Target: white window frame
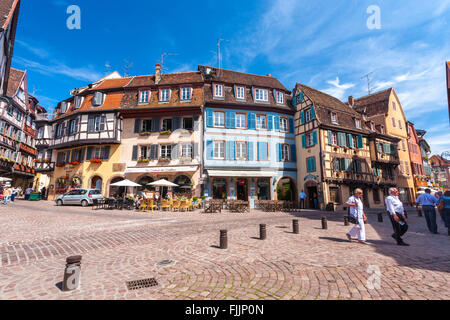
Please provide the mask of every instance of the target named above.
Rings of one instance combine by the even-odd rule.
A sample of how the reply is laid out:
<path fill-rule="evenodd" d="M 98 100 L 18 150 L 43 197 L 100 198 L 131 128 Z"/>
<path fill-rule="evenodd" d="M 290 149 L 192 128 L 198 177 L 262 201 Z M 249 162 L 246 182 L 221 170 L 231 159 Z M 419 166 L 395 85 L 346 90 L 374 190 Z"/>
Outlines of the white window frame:
<path fill-rule="evenodd" d="M 305 123 L 310 122 L 311 120 L 311 109 L 307 109 L 305 112 Z"/>
<path fill-rule="evenodd" d="M 246 129 L 247 127 L 247 115 L 243 113 L 236 113 L 236 126 L 235 124 L 236 129 Z M 243 124 L 241 120 L 243 116 Z"/>
<path fill-rule="evenodd" d="M 284 104 L 284 96 L 283 92 L 279 91 L 276 91 L 276 98 L 277 104 Z"/>
<path fill-rule="evenodd" d="M 240 100 L 244 100 L 246 99 L 245 96 L 245 87 L 239 86 L 237 86 L 236 89 L 236 99 Z"/>
<path fill-rule="evenodd" d="M 213 142 L 213 159 L 216 160 L 224 160 L 225 158 L 225 141 L 218 140 Z"/>
<path fill-rule="evenodd" d="M 337 146 L 338 144 L 338 134 L 336 132 L 332 132 L 332 144 L 333 146 Z"/>
<path fill-rule="evenodd" d="M 355 119 L 355 125 L 357 129 L 362 129 L 361 126 L 361 120 L 359 119 Z"/>
<path fill-rule="evenodd" d="M 337 116 L 337 113 L 331 112 L 331 122 L 334 124 L 339 124 Z"/>
<path fill-rule="evenodd" d="M 247 154 L 248 152 L 248 146 L 247 142 L 243 141 L 237 141 L 236 144 L 236 159 L 239 160 L 247 160 L 248 156 Z"/>
<path fill-rule="evenodd" d="M 163 159 L 171 159 L 172 157 L 172 145 L 161 145 L 160 148 L 160 158 Z M 170 149 L 170 155 L 168 154 L 169 152 Z"/>
<path fill-rule="evenodd" d="M 256 116 L 256 129 L 259 130 L 267 130 L 267 124 L 268 126 L 267 119 L 267 115 L 259 114 L 258 114 Z M 261 126 L 261 121 L 258 120 L 262 118 L 264 119 L 264 126 L 265 127 Z"/>
<path fill-rule="evenodd" d="M 311 133 L 307 134 L 306 135 L 306 147 L 312 147 L 313 145 L 313 134 Z"/>
<path fill-rule="evenodd" d="M 217 83 L 213 85 L 214 89 L 214 97 L 219 98 L 223 98 L 224 96 L 224 85 L 222 84 L 217 84 Z"/>
<path fill-rule="evenodd" d="M 281 161 L 288 162 L 290 161 L 290 145 L 288 144 L 282 144 L 281 149 L 282 157 Z"/>
<path fill-rule="evenodd" d="M 268 90 L 266 89 L 262 89 L 256 88 L 255 90 L 254 88 L 255 97 L 255 101 L 264 102 L 268 102 Z"/>
<path fill-rule="evenodd" d="M 225 112 L 221 111 L 217 111 L 213 112 L 213 125 L 214 127 L 223 128 L 225 127 Z M 222 121 L 223 119 L 223 123 L 221 124 L 216 124 L 216 120 L 217 118 L 218 120 L 217 115 L 220 114 L 223 116 Z"/>
<path fill-rule="evenodd" d="M 167 89 L 160 89 L 159 98 L 159 102 L 166 103 L 170 102 L 171 94 L 171 89 L 165 88 Z M 168 93 L 166 98 L 166 92 Z"/>
<path fill-rule="evenodd" d="M 161 132 L 168 131 L 173 131 L 173 127 L 174 123 L 173 122 L 173 118 L 164 118 L 162 119 L 161 120 L 161 129 L 160 127 Z M 169 128 L 164 128 L 164 124 L 166 120 L 167 121 L 170 120 L 171 122 L 171 126 L 170 130 Z"/>
<path fill-rule="evenodd" d="M 139 104 L 148 104 L 150 100 L 150 96 L 151 94 L 150 90 L 141 90 L 139 94 Z M 146 99 L 143 98 L 145 97 Z"/>
<path fill-rule="evenodd" d="M 183 101 L 191 101 L 192 99 L 193 89 L 190 87 L 184 87 L 180 88 L 180 100 Z M 188 96 L 186 96 L 186 91 L 188 92 Z"/>
<path fill-rule="evenodd" d="M 280 117 L 280 131 L 283 132 L 289 132 L 289 122 L 288 118 L 282 117 Z"/>
<path fill-rule="evenodd" d="M 182 144 L 181 151 L 181 157 L 184 158 L 188 158 L 193 159 L 193 145 L 191 144 Z"/>

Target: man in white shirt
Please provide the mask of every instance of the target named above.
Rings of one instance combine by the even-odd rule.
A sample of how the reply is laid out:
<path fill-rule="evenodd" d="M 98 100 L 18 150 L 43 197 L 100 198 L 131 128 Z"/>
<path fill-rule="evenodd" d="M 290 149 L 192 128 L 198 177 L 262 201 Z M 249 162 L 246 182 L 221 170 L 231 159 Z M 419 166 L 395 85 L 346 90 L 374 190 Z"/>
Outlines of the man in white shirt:
<path fill-rule="evenodd" d="M 366 241 L 365 226 L 365 222 L 368 220 L 364 212 L 363 204 L 361 198 L 364 192 L 360 189 L 356 189 L 353 196 L 349 198 L 346 204 L 350 207 L 350 215 L 357 219 L 358 223 L 347 233 L 347 237 L 351 243 L 352 241 L 352 237 L 357 236 L 359 243 L 364 244 L 368 244 Z"/>
<path fill-rule="evenodd" d="M 398 199 L 399 191 L 395 188 L 391 188 L 389 191 L 390 196 L 387 197 L 385 201 L 389 216 L 395 233 L 391 236 L 397 241 L 397 245 L 402 246 L 410 246 L 406 243 L 400 238 L 408 231 L 407 219 L 405 215 L 405 211 L 402 202 Z"/>

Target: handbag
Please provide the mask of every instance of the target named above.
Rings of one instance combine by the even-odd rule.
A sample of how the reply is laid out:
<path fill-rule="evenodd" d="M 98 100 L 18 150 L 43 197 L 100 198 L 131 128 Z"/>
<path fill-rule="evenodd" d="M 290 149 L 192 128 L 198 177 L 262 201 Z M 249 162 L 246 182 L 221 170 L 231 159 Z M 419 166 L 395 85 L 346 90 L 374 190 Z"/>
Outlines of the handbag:
<path fill-rule="evenodd" d="M 439 212 L 440 210 L 440 212 L 444 210 L 445 206 L 444 200 L 441 200 L 438 205 L 437 208 Z"/>
<path fill-rule="evenodd" d="M 351 223 L 357 225 L 355 224 L 359 224 L 359 223 L 358 219 L 349 214 L 348 215 L 348 221 Z"/>

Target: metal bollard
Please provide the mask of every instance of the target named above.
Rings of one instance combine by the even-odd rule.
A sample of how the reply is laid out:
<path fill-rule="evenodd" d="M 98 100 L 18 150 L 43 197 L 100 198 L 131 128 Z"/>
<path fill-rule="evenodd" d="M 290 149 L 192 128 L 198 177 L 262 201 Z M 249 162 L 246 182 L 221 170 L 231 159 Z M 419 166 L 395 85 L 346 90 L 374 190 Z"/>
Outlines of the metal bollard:
<path fill-rule="evenodd" d="M 382 213 L 378 213 L 378 222 L 383 223 L 383 214 Z"/>
<path fill-rule="evenodd" d="M 344 218 L 344 224 L 345 226 L 349 226 L 349 221 L 347 216 L 345 217 Z"/>
<path fill-rule="evenodd" d="M 293 220 L 293 233 L 295 234 L 299 234 L 299 220 Z"/>
<path fill-rule="evenodd" d="M 72 291 L 78 289 L 78 288 L 80 284 L 81 264 L 82 256 L 71 256 L 73 257 L 68 257 L 66 260 L 66 266 L 64 274 L 64 278 L 62 288 L 63 291 Z"/>
<path fill-rule="evenodd" d="M 227 234 L 227 230 L 220 230 L 220 249 L 227 249 L 228 247 L 228 241 Z"/>
<path fill-rule="evenodd" d="M 322 220 L 322 229 L 326 230 L 328 229 L 327 218 L 328 217 L 323 217 Z"/>
<path fill-rule="evenodd" d="M 260 240 L 266 240 L 267 238 L 267 229 L 265 224 L 260 224 Z"/>

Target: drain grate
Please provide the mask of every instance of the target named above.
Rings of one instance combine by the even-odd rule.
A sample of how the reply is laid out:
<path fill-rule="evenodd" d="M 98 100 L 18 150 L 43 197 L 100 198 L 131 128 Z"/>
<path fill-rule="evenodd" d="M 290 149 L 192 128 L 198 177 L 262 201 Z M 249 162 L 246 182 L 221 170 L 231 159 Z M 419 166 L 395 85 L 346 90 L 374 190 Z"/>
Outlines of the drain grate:
<path fill-rule="evenodd" d="M 128 290 L 136 290 L 144 288 L 154 287 L 159 285 L 155 278 L 150 278 L 148 279 L 139 280 L 133 281 L 128 281 L 127 284 Z"/>
<path fill-rule="evenodd" d="M 173 260 L 166 260 L 162 261 L 158 263 L 157 264 L 157 265 L 162 266 L 170 265 L 175 263 L 175 261 Z"/>

